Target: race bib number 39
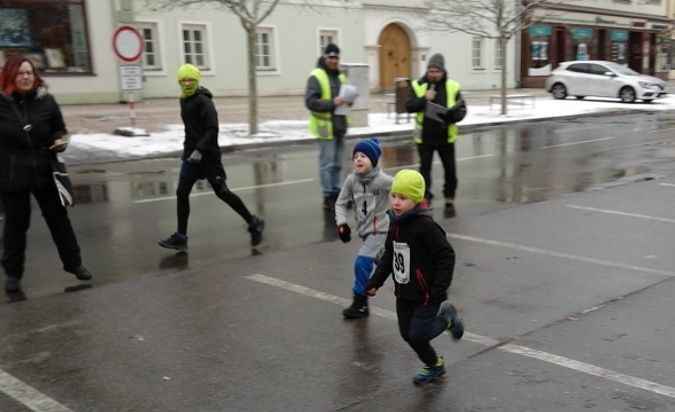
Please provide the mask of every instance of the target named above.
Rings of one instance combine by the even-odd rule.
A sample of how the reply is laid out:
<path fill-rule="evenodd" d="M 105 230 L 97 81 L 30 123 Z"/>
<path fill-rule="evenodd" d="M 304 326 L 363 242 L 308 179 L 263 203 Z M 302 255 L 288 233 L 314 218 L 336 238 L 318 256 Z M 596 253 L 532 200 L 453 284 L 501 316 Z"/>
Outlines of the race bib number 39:
<path fill-rule="evenodd" d="M 396 281 L 401 284 L 406 284 L 410 282 L 410 247 L 405 243 L 393 242 L 393 273 Z"/>

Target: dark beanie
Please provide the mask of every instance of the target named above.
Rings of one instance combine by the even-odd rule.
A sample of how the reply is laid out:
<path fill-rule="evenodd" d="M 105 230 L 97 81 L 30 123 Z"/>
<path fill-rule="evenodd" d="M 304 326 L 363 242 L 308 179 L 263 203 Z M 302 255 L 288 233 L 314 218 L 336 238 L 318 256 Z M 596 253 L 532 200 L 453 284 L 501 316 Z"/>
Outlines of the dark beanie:
<path fill-rule="evenodd" d="M 372 138 L 370 139 L 362 140 L 355 145 L 353 151 L 353 155 L 360 152 L 366 155 L 370 160 L 374 168 L 375 167 L 382 152 L 378 139 Z"/>
<path fill-rule="evenodd" d="M 428 63 L 427 68 L 429 68 L 433 67 L 445 71 L 444 60 L 443 56 L 439 53 L 435 53 L 437 54 L 432 55 Z"/>
<path fill-rule="evenodd" d="M 329 43 L 325 48 L 324 52 L 324 56 L 337 57 L 339 57 L 340 53 L 340 50 L 338 46 L 332 43 Z"/>

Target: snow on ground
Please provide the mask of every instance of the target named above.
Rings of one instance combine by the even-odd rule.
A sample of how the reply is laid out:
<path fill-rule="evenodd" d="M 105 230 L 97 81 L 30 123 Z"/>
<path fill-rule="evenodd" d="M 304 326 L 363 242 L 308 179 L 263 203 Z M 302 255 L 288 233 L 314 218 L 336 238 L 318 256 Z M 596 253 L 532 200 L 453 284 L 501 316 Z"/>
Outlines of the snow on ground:
<path fill-rule="evenodd" d="M 675 94 L 648 104 L 643 103 L 625 104 L 613 99 L 578 100 L 574 99 L 559 100 L 540 98 L 535 101 L 534 105 L 517 106 L 510 104 L 508 114 L 504 116 L 499 115 L 500 108 L 498 104 L 491 106 L 469 106 L 466 118 L 460 123 L 460 127 L 518 122 L 538 119 L 597 114 L 615 111 L 652 111 L 675 110 Z M 166 131 L 153 133 L 149 136 L 128 137 L 112 134 L 73 134 L 68 152 L 61 155 L 67 163 L 83 163 L 122 160 L 176 155 L 182 150 L 183 132 L 183 124 L 173 124 L 166 127 Z M 222 147 L 235 146 L 240 148 L 253 145 L 272 144 L 283 142 L 304 141 L 311 139 L 307 129 L 307 120 L 272 120 L 261 124 L 259 134 L 255 136 L 247 136 L 248 124 L 220 124 L 219 143 Z M 369 117 L 369 127 L 352 127 L 348 133 L 353 136 L 364 136 L 411 130 L 413 126 L 414 118 L 408 123 L 403 116 L 399 115 L 399 124 L 395 124 L 394 117 L 383 113 L 371 113 Z"/>

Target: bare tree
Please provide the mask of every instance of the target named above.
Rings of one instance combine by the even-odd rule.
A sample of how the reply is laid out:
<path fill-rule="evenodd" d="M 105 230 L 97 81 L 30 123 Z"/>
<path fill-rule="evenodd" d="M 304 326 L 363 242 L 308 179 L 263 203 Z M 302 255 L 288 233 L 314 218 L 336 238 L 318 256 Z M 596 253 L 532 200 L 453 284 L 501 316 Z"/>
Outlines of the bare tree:
<path fill-rule="evenodd" d="M 507 111 L 506 87 L 507 57 L 507 46 L 510 39 L 528 27 L 551 15 L 550 7 L 563 1 L 541 0 L 425 0 L 429 12 L 425 17 L 431 29 L 440 31 L 459 32 L 486 39 L 498 39 L 501 55 L 501 114 L 505 115 Z M 539 10 L 536 19 L 533 13 L 535 9 Z"/>
<path fill-rule="evenodd" d="M 256 33 L 258 26 L 274 11 L 280 0 L 145 0 L 146 4 L 154 10 L 165 10 L 195 6 L 214 5 L 224 9 L 236 15 L 246 33 L 247 43 L 248 84 L 249 100 L 249 134 L 254 135 L 258 133 L 257 85 L 255 52 L 256 44 Z"/>

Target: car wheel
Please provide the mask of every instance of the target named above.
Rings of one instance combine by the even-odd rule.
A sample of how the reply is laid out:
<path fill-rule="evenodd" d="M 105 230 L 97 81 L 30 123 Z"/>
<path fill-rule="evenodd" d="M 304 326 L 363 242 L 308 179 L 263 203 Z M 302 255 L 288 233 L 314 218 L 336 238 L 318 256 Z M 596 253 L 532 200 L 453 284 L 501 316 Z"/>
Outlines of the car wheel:
<path fill-rule="evenodd" d="M 627 103 L 632 103 L 635 101 L 636 97 L 635 90 L 631 87 L 626 86 L 621 89 L 619 93 L 619 96 L 622 102 Z"/>
<path fill-rule="evenodd" d="M 566 88 L 563 84 L 559 83 L 555 83 L 551 89 L 552 96 L 556 99 L 565 99 L 567 96 L 567 92 Z"/>
<path fill-rule="evenodd" d="M 650 99 L 643 99 L 643 102 L 646 103 L 650 103 L 654 100 Z"/>
<path fill-rule="evenodd" d="M 576 97 L 575 95 L 576 99 L 580 100 L 584 99 L 585 96 L 576 95 Z"/>

